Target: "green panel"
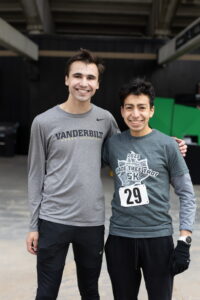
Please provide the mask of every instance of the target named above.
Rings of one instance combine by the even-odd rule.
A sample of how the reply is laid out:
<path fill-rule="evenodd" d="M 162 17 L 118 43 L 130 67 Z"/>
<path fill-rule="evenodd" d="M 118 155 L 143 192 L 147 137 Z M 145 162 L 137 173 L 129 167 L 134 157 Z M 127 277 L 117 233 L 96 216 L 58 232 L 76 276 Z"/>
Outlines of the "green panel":
<path fill-rule="evenodd" d="M 150 126 L 153 128 L 155 128 L 168 135 L 171 135 L 172 129 L 173 110 L 174 104 L 174 99 L 170 98 L 162 98 L 158 97 L 160 98 L 156 98 L 154 103 L 155 107 L 155 112 L 153 118 L 151 118 L 150 122 Z"/>
<path fill-rule="evenodd" d="M 180 138 L 184 138 L 184 136 L 197 136 L 198 138 L 198 143 L 200 146 L 200 110 L 196 108 L 186 106 L 176 104 L 178 105 L 174 105 L 174 114 L 173 118 L 172 135 L 176 136 Z"/>

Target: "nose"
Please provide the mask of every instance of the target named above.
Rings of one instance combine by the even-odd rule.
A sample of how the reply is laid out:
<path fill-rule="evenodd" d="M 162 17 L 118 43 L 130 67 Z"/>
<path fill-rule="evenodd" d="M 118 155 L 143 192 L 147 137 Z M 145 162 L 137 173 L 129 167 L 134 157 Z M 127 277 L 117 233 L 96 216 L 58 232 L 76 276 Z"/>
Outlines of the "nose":
<path fill-rule="evenodd" d="M 132 117 L 137 118 L 139 115 L 139 110 L 137 109 L 133 109 L 131 113 Z"/>
<path fill-rule="evenodd" d="M 80 83 L 80 85 L 84 87 L 85 86 L 87 86 L 87 78 L 83 77 L 82 76 Z"/>

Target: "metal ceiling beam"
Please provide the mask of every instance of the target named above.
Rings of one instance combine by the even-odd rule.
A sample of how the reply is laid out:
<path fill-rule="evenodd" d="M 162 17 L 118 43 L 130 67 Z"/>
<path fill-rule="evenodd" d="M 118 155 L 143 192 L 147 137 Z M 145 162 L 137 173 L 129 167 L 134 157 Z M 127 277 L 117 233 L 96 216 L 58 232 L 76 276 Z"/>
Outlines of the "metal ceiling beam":
<path fill-rule="evenodd" d="M 159 26 L 160 27 L 156 28 L 155 34 L 160 36 L 165 35 L 170 35 L 171 31 L 171 27 L 173 19 L 176 14 L 178 7 L 181 2 L 181 0 L 171 0 L 166 2 L 167 6 L 165 8 L 163 5 L 163 10 L 161 15 L 160 13 L 159 22 Z"/>
<path fill-rule="evenodd" d="M 54 26 L 51 14 L 51 12 L 48 0 L 20 0 L 20 2 L 24 11 L 27 21 L 27 29 L 29 33 L 40 33 L 42 32 L 51 34 L 54 33 Z"/>
<path fill-rule="evenodd" d="M 148 15 L 149 13 L 149 7 L 148 5 L 132 3 L 123 3 L 125 2 L 113 3 L 105 2 L 105 3 L 94 1 L 93 2 L 81 1 L 80 3 L 68 1 L 67 3 L 63 2 L 62 3 L 56 2 L 52 2 L 51 6 L 51 10 L 55 13 L 77 13 L 81 14 L 88 13 L 94 14 L 93 13 L 97 14 L 116 15 L 126 14 L 131 15 Z"/>
<path fill-rule="evenodd" d="M 68 32 L 67 27 L 74 27 L 75 32 L 79 33 L 78 26 L 82 34 L 84 31 L 80 23 L 83 22 L 83 28 L 86 23 L 97 26 L 107 26 L 109 21 L 113 26 L 117 26 L 117 21 L 123 28 L 129 21 L 132 27 L 131 32 L 131 36 L 138 35 L 139 30 L 140 36 L 159 37 L 174 36 L 189 24 L 197 17 L 199 17 L 200 7 L 200 0 L 196 1 L 182 0 L 175 15 L 178 0 L 101 0 L 8 0 L 0 0 L 0 13 L 2 18 L 20 31 L 32 33 L 41 33 L 45 32 L 50 34 L 54 32 L 53 28 L 53 20 L 56 25 L 56 31 L 58 34 Z M 88 34 L 92 31 L 95 35 L 94 29 L 89 29 L 84 33 Z M 126 35 L 126 28 L 119 31 Z M 115 28 L 112 34 L 117 34 Z M 110 27 L 111 36 L 112 31 Z M 175 17 L 173 18 L 174 13 Z"/>
<path fill-rule="evenodd" d="M 83 2 L 91 3 L 95 3 L 93 2 L 100 3 L 104 3 L 106 4 L 111 3 L 113 4 L 117 3 L 121 3 L 123 1 L 121 0 L 84 0 L 85 1 Z M 123 0 L 124 5 L 125 4 L 127 3 L 138 4 L 151 4 L 152 0 Z M 72 2 L 78 4 L 82 3 L 83 1 L 83 0 L 71 0 L 67 0 L 67 4 L 68 3 Z M 65 0 L 51 0 L 52 4 L 54 3 L 52 2 L 55 2 L 59 4 L 59 5 L 64 2 L 66 2 Z"/>
<path fill-rule="evenodd" d="M 105 35 L 105 36 L 109 35 L 113 36 L 129 36 L 140 37 L 142 36 L 141 29 L 142 28 L 134 28 L 134 35 L 133 32 L 133 28 L 130 26 L 120 26 L 122 25 L 114 26 L 110 25 L 104 26 L 92 26 L 91 28 L 91 25 L 83 25 L 78 27 L 70 25 L 66 26 L 59 26 L 59 28 L 57 31 L 58 33 L 63 34 L 83 34 L 83 35 L 87 33 L 88 34 L 101 35 Z"/>
<path fill-rule="evenodd" d="M 170 30 L 172 22 L 177 10 L 179 3 L 180 5 L 180 0 L 152 0 L 152 4 L 151 11 L 147 28 L 147 31 L 148 35 L 153 36 L 167 36 L 171 34 Z"/>
<path fill-rule="evenodd" d="M 186 53 L 200 46 L 200 18 L 198 18 L 191 24 L 174 38 L 171 40 L 165 45 L 160 48 L 158 54 L 158 64 L 164 64 L 174 60 Z"/>
<path fill-rule="evenodd" d="M 34 60 L 38 60 L 38 45 L 33 42 L 18 31 L 13 27 L 6 22 L 1 18 L 0 19 L 0 44 L 4 47 L 15 52 L 25 57 L 26 57 L 30 58 Z"/>
<path fill-rule="evenodd" d="M 198 6 L 192 6 L 188 8 L 189 7 L 185 7 L 181 6 L 178 9 L 178 10 L 176 14 L 177 17 L 194 17 L 192 18 L 196 17 L 194 16 L 199 17 L 200 13 L 200 7 Z"/>
<path fill-rule="evenodd" d="M 145 22 L 145 18 L 141 18 L 137 16 L 114 16 L 110 17 L 109 15 L 100 16 L 95 14 L 90 16 L 90 14 L 87 14 L 78 16 L 73 14 L 72 15 L 68 14 L 70 15 L 61 16 L 57 16 L 59 17 L 54 20 L 56 20 L 56 24 L 66 24 L 66 26 L 71 25 L 69 24 L 73 25 L 77 26 L 77 25 L 81 26 L 81 24 L 91 24 L 92 26 L 97 25 L 97 26 L 112 25 L 122 25 L 120 26 L 129 25 L 135 27 L 135 26 L 139 26 L 143 27 L 143 26 Z"/>
<path fill-rule="evenodd" d="M 21 12 L 21 7 L 19 3 L 17 2 L 15 3 L 3 2 L 3 4 L 1 0 L 0 7 L 0 11 L 1 13 L 16 12 Z"/>
<path fill-rule="evenodd" d="M 152 0 L 151 10 L 147 24 L 146 31 L 148 36 L 154 36 L 155 30 L 157 26 L 158 22 L 159 13 L 161 2 L 158 0 Z"/>

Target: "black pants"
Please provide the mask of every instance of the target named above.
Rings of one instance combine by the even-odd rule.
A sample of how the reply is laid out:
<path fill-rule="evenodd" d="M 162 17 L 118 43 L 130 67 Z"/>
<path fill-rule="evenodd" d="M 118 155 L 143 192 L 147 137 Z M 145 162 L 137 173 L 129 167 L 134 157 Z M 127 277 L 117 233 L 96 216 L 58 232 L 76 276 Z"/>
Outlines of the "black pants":
<path fill-rule="evenodd" d="M 109 235 L 105 248 L 108 271 L 111 279 L 114 297 L 115 300 L 137 300 L 141 279 L 141 269 L 142 269 L 149 300 L 171 300 L 172 296 L 173 282 L 173 277 L 170 271 L 170 259 L 174 248 L 173 241 L 171 236 L 158 238 L 138 239 Z"/>
<path fill-rule="evenodd" d="M 72 243 L 77 272 L 78 285 L 82 300 L 99 300 L 98 285 L 98 279 L 100 274 L 104 241 L 104 226 L 88 227 L 81 227 L 64 225 L 50 222 L 44 220 L 40 220 L 39 231 L 39 239 L 37 259 L 37 266 L 38 284 L 36 300 L 56 300 L 62 277 L 66 257 L 70 243 Z"/>

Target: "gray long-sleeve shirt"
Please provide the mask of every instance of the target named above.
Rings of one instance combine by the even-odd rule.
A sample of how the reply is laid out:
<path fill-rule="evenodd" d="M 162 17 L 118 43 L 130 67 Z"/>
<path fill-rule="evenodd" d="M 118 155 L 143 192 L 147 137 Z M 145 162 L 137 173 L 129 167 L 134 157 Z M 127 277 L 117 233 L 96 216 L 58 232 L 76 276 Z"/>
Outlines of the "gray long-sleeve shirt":
<path fill-rule="evenodd" d="M 170 182 L 173 185 L 180 201 L 180 230 L 185 230 L 192 231 L 195 217 L 195 212 L 196 208 L 194 191 L 187 166 L 182 156 L 174 139 L 156 130 L 146 135 L 136 137 L 131 135 L 129 130 L 120 134 L 112 136 L 105 144 L 103 155 L 105 163 L 109 164 L 114 174 L 115 191 L 113 196 L 112 205 L 112 214 L 110 222 L 110 234 L 134 238 L 148 238 L 166 236 L 173 234 L 172 219 L 169 213 L 170 204 L 169 197 Z"/>
<path fill-rule="evenodd" d="M 38 221 L 39 218 L 58 223 L 77 226 L 97 226 L 103 224 L 105 214 L 103 188 L 100 176 L 101 160 L 101 153 L 102 145 L 105 139 L 118 131 L 117 125 L 113 117 L 109 112 L 92 104 L 92 109 L 86 113 L 82 114 L 71 114 L 63 111 L 58 105 L 37 116 L 34 120 L 32 125 L 29 151 L 28 158 L 28 190 L 31 215 L 30 226 L 30 231 L 37 231 Z"/>

